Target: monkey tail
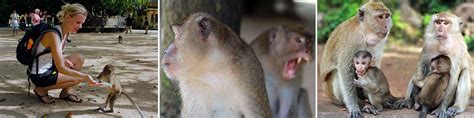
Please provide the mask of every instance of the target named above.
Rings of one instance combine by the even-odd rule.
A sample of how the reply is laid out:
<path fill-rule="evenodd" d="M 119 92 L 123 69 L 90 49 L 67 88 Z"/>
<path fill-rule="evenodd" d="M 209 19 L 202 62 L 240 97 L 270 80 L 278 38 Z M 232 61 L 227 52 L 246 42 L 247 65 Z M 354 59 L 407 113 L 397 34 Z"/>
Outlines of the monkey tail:
<path fill-rule="evenodd" d="M 142 112 L 138 106 L 131 98 L 129 95 L 123 92 L 121 93 L 126 96 L 133 105 L 135 106 L 141 117 L 142 118 L 144 118 L 144 116 Z"/>

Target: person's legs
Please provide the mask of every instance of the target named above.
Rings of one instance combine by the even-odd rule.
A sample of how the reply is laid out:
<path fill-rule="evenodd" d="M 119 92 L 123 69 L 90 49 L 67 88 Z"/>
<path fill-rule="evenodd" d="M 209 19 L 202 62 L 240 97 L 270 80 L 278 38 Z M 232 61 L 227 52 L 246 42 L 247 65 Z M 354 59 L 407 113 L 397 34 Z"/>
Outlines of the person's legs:
<path fill-rule="evenodd" d="M 83 81 L 83 79 L 70 76 L 59 73 L 58 73 L 57 77 L 56 84 L 44 87 L 37 86 L 34 88 L 34 92 L 38 95 L 41 96 L 45 96 L 40 98 L 41 99 L 46 103 L 52 103 L 53 101 L 53 99 L 48 95 L 48 91 L 54 89 L 64 89 L 61 91 L 60 98 L 63 98 L 70 94 L 69 91 L 70 88 L 76 85 L 77 85 Z M 75 101 L 79 101 L 80 99 L 79 100 L 75 100 Z M 54 76 L 56 75 L 52 75 L 50 76 Z"/>
<path fill-rule="evenodd" d="M 145 34 L 147 34 L 148 30 L 148 26 L 145 26 Z"/>

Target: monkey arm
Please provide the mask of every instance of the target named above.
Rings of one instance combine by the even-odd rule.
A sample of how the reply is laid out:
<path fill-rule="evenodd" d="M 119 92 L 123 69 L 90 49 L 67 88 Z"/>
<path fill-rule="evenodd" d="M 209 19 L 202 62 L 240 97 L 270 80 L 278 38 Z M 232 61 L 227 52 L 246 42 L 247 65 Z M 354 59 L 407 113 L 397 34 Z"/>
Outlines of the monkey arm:
<path fill-rule="evenodd" d="M 456 110 L 457 113 L 464 111 L 469 102 L 469 98 L 471 93 L 471 85 L 470 69 L 469 69 L 466 68 L 461 71 L 458 84 L 456 90 L 455 102 L 453 106 L 451 107 L 457 107 L 459 108 L 457 112 Z M 454 97 L 449 97 L 452 98 Z"/>
<path fill-rule="evenodd" d="M 457 69 L 459 68 L 452 68 L 455 70 L 450 71 L 450 75 L 456 75 L 460 75 L 458 79 L 457 76 L 452 76 L 452 77 L 449 81 L 448 87 L 446 88 L 445 93 L 443 96 L 443 100 L 440 106 L 438 106 L 438 110 L 442 110 L 444 113 L 447 109 L 447 108 L 452 102 L 454 98 L 455 92 L 456 94 L 456 89 L 459 83 L 458 83 L 459 81 L 457 80 L 461 79 L 466 78 L 467 75 L 462 73 Z M 467 69 L 463 69 L 460 71 L 464 71 Z M 457 66 L 452 66 L 455 67 Z M 464 74 L 462 75 L 459 74 Z"/>
<path fill-rule="evenodd" d="M 412 82 L 413 80 L 417 81 L 421 81 L 428 72 L 428 65 L 430 61 L 428 56 L 427 53 L 428 53 L 426 47 L 424 47 L 421 54 L 420 59 L 417 64 L 417 68 L 416 72 L 412 77 L 410 82 L 409 80 L 407 91 L 405 95 L 405 100 L 408 101 L 412 101 L 414 98 L 413 94 L 414 90 L 412 89 L 417 89 L 417 86 L 414 85 L 416 84 Z"/>
<path fill-rule="evenodd" d="M 350 74 L 351 72 L 349 66 L 339 66 L 338 69 L 339 72 L 337 74 L 340 83 L 339 87 L 341 87 L 341 90 L 344 103 L 349 112 L 360 112 L 359 106 L 357 103 L 358 99 L 356 96 L 356 88 L 354 84 L 352 83 L 352 79 L 355 78 L 354 74 Z M 349 63 L 348 63 L 345 65 L 349 65 Z M 348 61 L 346 62 L 351 62 L 349 61 Z"/>

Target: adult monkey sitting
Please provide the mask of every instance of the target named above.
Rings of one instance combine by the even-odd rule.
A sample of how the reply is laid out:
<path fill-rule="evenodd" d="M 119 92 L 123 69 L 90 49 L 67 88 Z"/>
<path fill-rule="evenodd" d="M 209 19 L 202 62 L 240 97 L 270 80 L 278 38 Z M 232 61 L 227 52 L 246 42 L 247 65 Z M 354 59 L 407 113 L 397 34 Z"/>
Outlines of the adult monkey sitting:
<path fill-rule="evenodd" d="M 414 86 L 411 80 L 419 80 L 428 75 L 431 59 L 441 54 L 448 56 L 451 60 L 451 65 L 450 74 L 451 78 L 448 83 L 448 87 L 446 88 L 446 92 L 441 103 L 432 113 L 439 117 L 444 118 L 449 116 L 453 116 L 464 111 L 469 101 L 471 86 L 470 80 L 471 80 L 470 70 L 471 58 L 467 50 L 467 46 L 460 31 L 461 20 L 457 16 L 447 12 L 441 12 L 443 13 L 434 14 L 431 18 L 430 22 L 426 29 L 424 37 L 424 45 L 420 57 L 420 59 L 417 64 L 417 69 L 415 73 L 409 82 L 405 98 L 406 99 L 395 102 L 395 106 L 401 107 L 410 108 L 414 105 L 414 99 L 421 88 Z"/>
<path fill-rule="evenodd" d="M 352 58 L 350 55 L 354 55 L 357 50 L 366 50 L 372 53 L 375 58 L 375 66 L 380 68 L 383 51 L 383 48 L 387 40 L 387 37 L 392 26 L 391 13 L 389 9 L 381 2 L 368 2 L 361 6 L 357 15 L 347 20 L 338 26 L 332 33 L 329 38 L 324 50 L 320 67 L 320 74 L 324 81 L 324 85 L 327 93 L 334 103 L 338 105 L 344 105 L 350 113 L 350 116 L 356 118 L 363 117 L 359 107 L 360 99 L 357 97 L 356 88 L 352 81 L 355 76 L 351 70 Z M 362 110 L 368 112 L 366 108 Z"/>

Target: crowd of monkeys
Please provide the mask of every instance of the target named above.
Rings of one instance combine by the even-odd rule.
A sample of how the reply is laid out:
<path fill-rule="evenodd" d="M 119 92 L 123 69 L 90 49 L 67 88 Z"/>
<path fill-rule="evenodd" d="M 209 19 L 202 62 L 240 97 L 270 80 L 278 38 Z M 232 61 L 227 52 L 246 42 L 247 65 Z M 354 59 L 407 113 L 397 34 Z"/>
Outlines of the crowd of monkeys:
<path fill-rule="evenodd" d="M 347 107 L 350 117 L 355 118 L 363 117 L 362 112 L 366 112 L 372 114 L 379 114 L 385 108 L 395 109 L 408 108 L 413 108 L 420 111 L 419 117 L 424 118 L 428 112 L 440 118 L 452 117 L 464 111 L 468 105 L 471 88 L 471 58 L 467 50 L 466 44 L 460 30 L 462 23 L 459 17 L 447 12 L 443 12 L 432 15 L 430 22 L 426 28 L 424 35 L 424 45 L 418 62 L 416 71 L 409 82 L 404 100 L 395 97 L 390 93 L 389 85 L 385 76 L 380 69 L 383 50 L 385 44 L 392 25 L 391 14 L 390 10 L 381 2 L 368 2 L 359 8 L 358 14 L 340 24 L 332 33 L 329 38 L 324 50 L 319 71 L 324 83 L 326 93 L 335 104 Z"/>
<path fill-rule="evenodd" d="M 183 107 L 181 113 L 181 117 L 207 117 L 294 118 L 305 118 L 312 117 L 306 90 L 301 88 L 302 80 L 301 61 L 309 62 L 314 54 L 313 43 L 314 37 L 312 33 L 307 32 L 300 26 L 278 26 L 264 32 L 248 45 L 227 26 L 206 13 L 197 13 L 188 17 L 184 22 L 170 26 L 175 36 L 174 40 L 165 51 L 161 63 L 165 74 L 171 79 L 177 81 L 181 95 Z M 455 15 L 446 12 L 438 13 L 433 15 L 424 35 L 424 46 L 418 63 L 416 72 L 409 83 L 405 99 L 396 98 L 390 92 L 388 81 L 380 68 L 383 51 L 392 23 L 390 10 L 381 2 L 368 2 L 360 7 L 358 14 L 339 25 L 330 36 L 324 50 L 319 71 L 328 95 L 334 104 L 345 106 L 349 112 L 349 116 L 355 118 L 363 117 L 362 112 L 373 114 L 378 114 L 385 108 L 395 109 L 406 108 L 414 108 L 421 111 L 419 117 L 425 117 L 427 112 L 443 118 L 454 116 L 465 110 L 470 96 L 470 72 L 471 59 L 460 31 L 461 20 Z"/>

